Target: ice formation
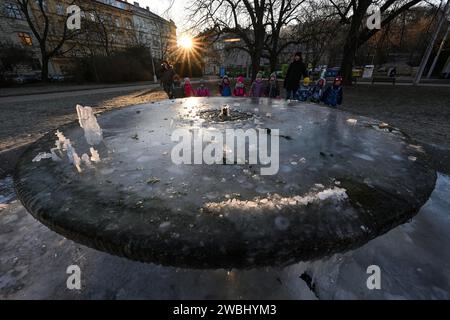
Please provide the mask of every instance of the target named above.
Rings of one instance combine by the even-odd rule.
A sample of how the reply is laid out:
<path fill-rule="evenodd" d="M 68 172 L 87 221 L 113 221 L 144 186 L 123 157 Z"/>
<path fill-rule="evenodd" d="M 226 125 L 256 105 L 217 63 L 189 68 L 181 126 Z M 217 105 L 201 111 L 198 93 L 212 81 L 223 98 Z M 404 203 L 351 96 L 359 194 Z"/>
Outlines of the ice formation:
<path fill-rule="evenodd" d="M 48 159 L 52 158 L 52 154 L 51 153 L 41 152 L 37 155 L 37 156 L 33 158 L 32 162 L 38 162 L 42 160 L 43 159 Z"/>
<path fill-rule="evenodd" d="M 92 147 L 90 149 L 91 156 L 90 160 L 93 162 L 99 162 L 101 161 L 100 158 L 98 151 L 96 150 Z"/>
<path fill-rule="evenodd" d="M 258 197 L 251 200 L 230 199 L 220 202 L 212 202 L 206 203 L 203 207 L 207 212 L 220 213 L 224 210 L 236 210 L 251 211 L 256 210 L 268 211 L 281 210 L 285 208 L 303 206 L 313 203 L 317 203 L 329 199 L 336 201 L 343 201 L 348 198 L 347 194 L 345 189 L 337 187 L 326 189 L 319 192 L 312 193 L 302 196 L 299 195 L 290 197 L 283 197 L 277 194 L 275 194 L 265 198 L 260 198 Z"/>
<path fill-rule="evenodd" d="M 86 107 L 80 106 L 82 105 L 77 105 L 76 108 L 79 120 L 80 127 L 84 129 L 84 134 L 87 142 L 91 145 L 96 145 L 100 143 L 103 139 L 102 134 L 102 130 L 99 125 L 91 107 L 86 106 Z"/>

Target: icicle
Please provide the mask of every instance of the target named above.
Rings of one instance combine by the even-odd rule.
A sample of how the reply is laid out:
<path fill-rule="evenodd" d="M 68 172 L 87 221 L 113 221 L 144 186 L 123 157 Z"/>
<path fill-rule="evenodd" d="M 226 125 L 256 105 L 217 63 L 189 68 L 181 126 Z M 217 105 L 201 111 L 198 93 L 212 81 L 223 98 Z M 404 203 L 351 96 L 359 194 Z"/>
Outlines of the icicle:
<path fill-rule="evenodd" d="M 84 134 L 87 142 L 91 145 L 96 145 L 100 143 L 103 139 L 102 135 L 102 131 L 99 125 L 91 107 L 84 107 L 80 105 L 77 105 L 76 108 L 80 126 L 84 129 Z"/>

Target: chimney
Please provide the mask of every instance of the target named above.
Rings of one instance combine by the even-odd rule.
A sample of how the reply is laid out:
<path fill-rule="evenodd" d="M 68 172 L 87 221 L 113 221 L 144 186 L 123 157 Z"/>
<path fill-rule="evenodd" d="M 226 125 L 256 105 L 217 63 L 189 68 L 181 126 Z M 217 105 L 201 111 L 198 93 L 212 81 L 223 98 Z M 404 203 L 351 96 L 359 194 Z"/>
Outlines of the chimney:
<path fill-rule="evenodd" d="M 149 11 L 150 11 L 149 6 L 146 6 L 146 10 Z"/>
<path fill-rule="evenodd" d="M 138 2 L 134 2 L 134 6 L 139 7 L 140 7 L 139 3 Z"/>

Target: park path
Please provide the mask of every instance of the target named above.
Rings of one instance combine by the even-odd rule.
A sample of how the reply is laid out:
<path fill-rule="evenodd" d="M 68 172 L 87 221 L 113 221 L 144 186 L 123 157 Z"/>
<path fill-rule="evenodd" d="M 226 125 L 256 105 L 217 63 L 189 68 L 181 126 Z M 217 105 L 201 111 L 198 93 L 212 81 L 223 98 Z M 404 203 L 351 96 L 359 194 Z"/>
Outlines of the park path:
<path fill-rule="evenodd" d="M 159 85 L 151 84 L 153 85 L 131 85 L 118 87 L 114 87 L 91 89 L 78 90 L 59 92 L 43 93 L 35 94 L 31 94 L 15 96 L 0 97 L 0 104 L 9 103 L 25 102 L 30 101 L 48 100 L 56 98 L 62 98 L 87 95 L 101 94 L 112 93 L 119 93 L 124 92 L 159 88 Z"/>

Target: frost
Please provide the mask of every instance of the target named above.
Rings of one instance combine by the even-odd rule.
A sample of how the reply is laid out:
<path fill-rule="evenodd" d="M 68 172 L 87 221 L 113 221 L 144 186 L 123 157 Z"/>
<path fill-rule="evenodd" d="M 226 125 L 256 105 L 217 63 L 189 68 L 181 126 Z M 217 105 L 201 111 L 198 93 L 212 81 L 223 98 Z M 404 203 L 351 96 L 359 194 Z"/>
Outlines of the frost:
<path fill-rule="evenodd" d="M 346 193 L 346 190 L 341 188 L 336 188 L 336 187 L 332 189 L 327 189 L 322 191 L 317 194 L 318 199 L 323 200 L 324 200 L 332 198 L 337 200 L 340 201 L 347 199 L 348 197 Z"/>
<path fill-rule="evenodd" d="M 102 131 L 93 112 L 92 108 L 87 106 L 85 107 L 77 104 L 76 108 L 80 126 L 84 129 L 84 133 L 86 141 L 91 145 L 96 145 L 100 143 L 103 139 L 102 135 Z"/>
<path fill-rule="evenodd" d="M 242 200 L 225 196 L 228 200 L 220 202 L 213 202 L 205 203 L 203 207 L 206 211 L 217 213 L 220 213 L 225 210 L 253 211 L 257 210 L 270 211 L 277 211 L 288 208 L 302 207 L 314 203 L 318 203 L 322 201 L 329 200 L 337 201 L 338 202 L 346 200 L 348 196 L 345 189 L 337 187 L 326 189 L 319 192 L 312 192 L 302 196 L 298 195 L 290 197 L 283 197 L 277 194 L 272 195 L 265 198 L 257 197 L 251 200 Z"/>

